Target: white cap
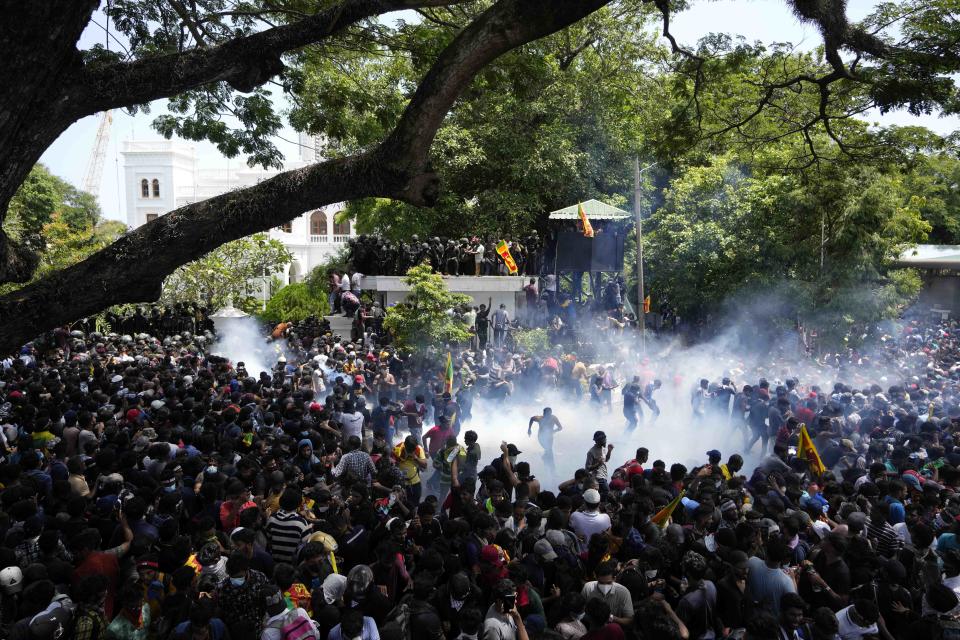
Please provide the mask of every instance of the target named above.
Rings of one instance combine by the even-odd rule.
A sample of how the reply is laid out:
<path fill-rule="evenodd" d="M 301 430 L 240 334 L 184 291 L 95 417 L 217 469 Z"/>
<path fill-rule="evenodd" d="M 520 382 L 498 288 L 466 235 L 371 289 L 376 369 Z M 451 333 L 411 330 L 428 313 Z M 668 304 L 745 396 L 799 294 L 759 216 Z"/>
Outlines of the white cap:
<path fill-rule="evenodd" d="M 589 489 L 584 492 L 583 496 L 586 503 L 592 505 L 596 505 L 600 503 L 600 496 L 599 492 L 595 489 Z"/>

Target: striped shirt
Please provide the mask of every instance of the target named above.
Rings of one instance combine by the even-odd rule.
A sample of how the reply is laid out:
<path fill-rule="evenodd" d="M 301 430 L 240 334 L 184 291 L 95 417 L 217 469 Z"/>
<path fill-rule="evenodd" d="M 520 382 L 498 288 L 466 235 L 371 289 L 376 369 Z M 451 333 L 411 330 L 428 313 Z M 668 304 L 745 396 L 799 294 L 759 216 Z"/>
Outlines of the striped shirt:
<path fill-rule="evenodd" d="M 870 520 L 866 529 L 866 535 L 876 546 L 877 552 L 881 555 L 888 558 L 893 557 L 900 547 L 900 541 L 893 527 L 887 521 L 882 521 Z"/>
<path fill-rule="evenodd" d="M 296 513 L 279 510 L 267 520 L 265 531 L 268 543 L 267 548 L 276 562 L 295 564 L 294 560 L 299 546 L 312 526 L 303 517 Z"/>

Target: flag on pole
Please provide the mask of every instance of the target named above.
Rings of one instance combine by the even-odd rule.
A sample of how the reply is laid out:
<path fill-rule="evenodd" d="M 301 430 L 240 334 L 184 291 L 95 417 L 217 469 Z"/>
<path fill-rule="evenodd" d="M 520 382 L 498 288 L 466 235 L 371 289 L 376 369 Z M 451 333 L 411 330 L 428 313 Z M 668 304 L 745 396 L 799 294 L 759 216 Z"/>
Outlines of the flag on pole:
<path fill-rule="evenodd" d="M 496 250 L 503 260 L 512 276 L 518 273 L 518 269 L 507 244 L 504 240 L 500 240 L 496 246 Z"/>
<path fill-rule="evenodd" d="M 444 388 L 445 392 L 452 393 L 454 374 L 451 353 L 448 351 L 447 357 L 444 378 Z"/>
<path fill-rule="evenodd" d="M 797 451 L 797 458 L 807 461 L 813 473 L 818 476 L 822 475 L 826 470 L 814 444 L 807 431 L 805 424 L 801 424 L 799 441 Z"/>
<path fill-rule="evenodd" d="M 582 226 L 582 232 L 585 237 L 592 238 L 594 237 L 594 231 L 590 222 L 583 208 L 581 203 L 578 203 L 578 213 Z"/>
<path fill-rule="evenodd" d="M 651 521 L 662 528 L 666 528 L 673 513 L 676 508 L 680 503 L 685 494 L 685 490 L 682 490 L 677 497 L 653 516 L 651 517 Z"/>
<path fill-rule="evenodd" d="M 643 303 L 643 313 L 650 313 L 651 301 L 650 295 L 648 295 L 644 298 Z"/>

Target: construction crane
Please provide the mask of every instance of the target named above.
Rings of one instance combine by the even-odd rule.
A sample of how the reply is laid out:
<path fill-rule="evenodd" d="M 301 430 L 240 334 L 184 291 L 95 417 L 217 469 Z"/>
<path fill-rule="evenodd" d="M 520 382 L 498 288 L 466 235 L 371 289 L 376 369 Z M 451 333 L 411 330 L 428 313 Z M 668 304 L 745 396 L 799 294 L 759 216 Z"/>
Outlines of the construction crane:
<path fill-rule="evenodd" d="M 110 129 L 112 122 L 112 111 L 108 110 L 103 113 L 97 132 L 93 149 L 87 167 L 82 186 L 83 190 L 97 198 L 101 186 L 103 169 L 110 135 Z"/>

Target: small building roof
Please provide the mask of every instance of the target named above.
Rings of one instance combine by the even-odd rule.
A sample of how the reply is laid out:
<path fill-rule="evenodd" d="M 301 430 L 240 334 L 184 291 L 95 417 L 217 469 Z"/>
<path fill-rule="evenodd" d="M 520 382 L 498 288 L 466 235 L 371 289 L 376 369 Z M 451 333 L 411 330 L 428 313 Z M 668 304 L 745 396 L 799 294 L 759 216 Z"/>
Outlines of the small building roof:
<path fill-rule="evenodd" d="M 628 212 L 604 203 L 594 199 L 590 199 L 581 203 L 588 219 L 593 220 L 619 220 L 629 218 L 633 215 Z M 578 205 L 576 204 L 549 213 L 549 220 L 575 220 L 579 218 Z"/>
<path fill-rule="evenodd" d="M 920 244 L 904 250 L 896 261 L 897 266 L 934 269 L 947 269 L 960 271 L 960 245 L 938 245 Z"/>

